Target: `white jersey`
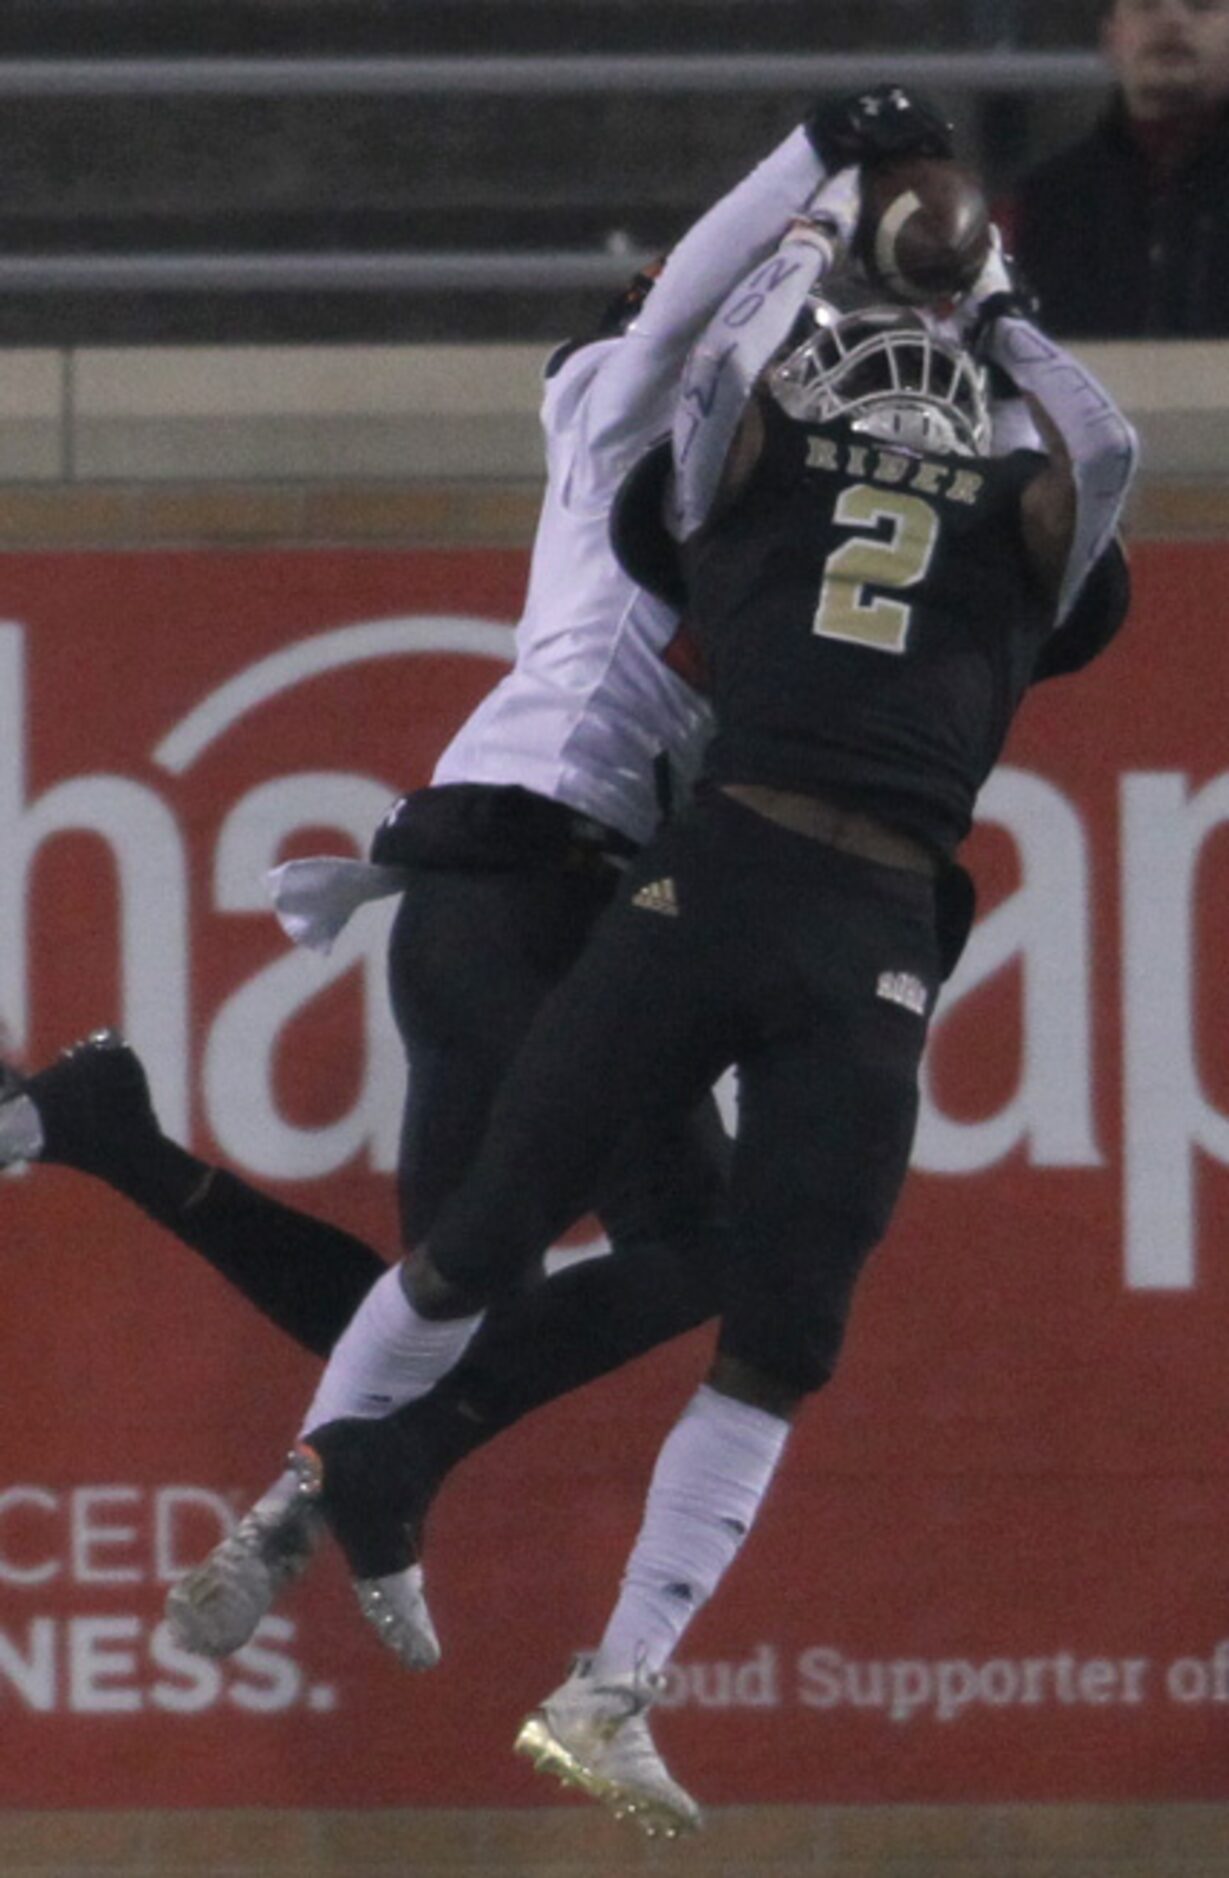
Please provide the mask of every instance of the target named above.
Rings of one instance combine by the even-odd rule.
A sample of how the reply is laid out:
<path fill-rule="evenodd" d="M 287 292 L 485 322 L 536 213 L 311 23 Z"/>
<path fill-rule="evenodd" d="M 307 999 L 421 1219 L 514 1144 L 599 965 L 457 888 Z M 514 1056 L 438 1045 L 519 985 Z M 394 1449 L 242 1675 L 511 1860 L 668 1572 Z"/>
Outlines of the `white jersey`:
<path fill-rule="evenodd" d="M 441 757 L 433 782 L 515 784 L 565 803 L 641 843 L 649 839 L 659 818 L 655 765 L 663 755 L 685 787 L 708 732 L 710 715 L 701 697 L 665 664 L 664 653 L 679 624 L 673 611 L 630 581 L 613 556 L 609 537 L 609 505 L 619 484 L 614 477 L 607 502 L 569 507 L 574 457 L 584 448 L 584 426 L 577 415 L 611 351 L 626 342 L 616 339 L 586 346 L 568 360 L 548 385 L 542 411 L 549 476 L 534 545 L 527 595 L 517 631 L 515 666 L 473 713 Z"/>
<path fill-rule="evenodd" d="M 673 611 L 633 584 L 614 559 L 609 537 L 611 507 L 623 479 L 649 446 L 669 432 L 681 371 L 692 342 L 742 275 L 773 250 L 792 217 L 804 211 L 823 179 L 822 165 L 800 128 L 692 228 L 672 253 L 639 318 L 625 336 L 581 347 L 547 383 L 542 410 L 547 456 L 547 487 L 534 546 L 526 604 L 517 629 L 515 666 L 476 710 L 445 751 L 434 772 L 434 783 L 515 784 L 567 804 L 640 843 L 650 838 L 660 817 L 654 765 L 663 754 L 685 787 L 694 775 L 710 727 L 707 706 L 662 658 L 679 624 Z"/>

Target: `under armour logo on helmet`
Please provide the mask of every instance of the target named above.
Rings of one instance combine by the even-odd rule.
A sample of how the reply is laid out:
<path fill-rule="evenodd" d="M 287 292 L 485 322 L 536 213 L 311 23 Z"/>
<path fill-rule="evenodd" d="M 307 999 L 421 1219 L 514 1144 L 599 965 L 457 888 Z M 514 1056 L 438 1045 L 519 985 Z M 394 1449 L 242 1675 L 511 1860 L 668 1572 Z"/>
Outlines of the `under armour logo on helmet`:
<path fill-rule="evenodd" d="M 901 88 L 893 87 L 885 93 L 868 93 L 861 101 L 861 107 L 867 116 L 874 117 L 889 109 L 897 111 L 907 111 L 912 108 L 909 99 Z"/>

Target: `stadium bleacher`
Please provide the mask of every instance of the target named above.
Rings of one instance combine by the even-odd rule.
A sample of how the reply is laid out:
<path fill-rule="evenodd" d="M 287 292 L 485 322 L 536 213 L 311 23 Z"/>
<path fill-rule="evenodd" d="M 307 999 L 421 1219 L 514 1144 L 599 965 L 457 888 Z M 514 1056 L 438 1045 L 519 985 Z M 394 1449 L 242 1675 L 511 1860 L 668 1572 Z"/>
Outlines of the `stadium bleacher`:
<path fill-rule="evenodd" d="M 667 246 L 693 215 L 778 137 L 814 93 L 809 75 L 791 81 L 790 59 L 869 52 L 963 56 L 978 51 L 1088 53 L 1096 0 L 575 0 L 177 0 L 7 0 L 0 19 L 0 344 L 271 340 L 549 339 L 584 322 L 628 257 Z M 464 72 L 480 59 L 688 58 L 702 53 L 781 61 L 780 82 L 740 84 L 736 61 L 722 89 L 613 81 L 608 89 L 425 87 L 287 89 L 286 69 L 302 60 L 376 63 L 448 60 Z M 1089 108 L 1093 91 L 971 89 L 963 82 L 938 92 L 957 120 L 966 150 L 999 188 L 1057 121 Z M 185 283 L 191 259 L 314 258 L 297 284 Z M 482 257 L 549 254 L 588 265 L 534 279 L 483 276 Z M 392 266 L 467 256 L 474 268 L 464 281 L 439 273 L 407 282 Z M 283 81 L 228 88 L 222 65 L 259 58 Z M 366 285 L 330 283 L 328 257 L 369 258 Z M 209 81 L 175 89 L 166 72 L 212 63 Z M 150 257 L 181 266 L 139 274 Z"/>

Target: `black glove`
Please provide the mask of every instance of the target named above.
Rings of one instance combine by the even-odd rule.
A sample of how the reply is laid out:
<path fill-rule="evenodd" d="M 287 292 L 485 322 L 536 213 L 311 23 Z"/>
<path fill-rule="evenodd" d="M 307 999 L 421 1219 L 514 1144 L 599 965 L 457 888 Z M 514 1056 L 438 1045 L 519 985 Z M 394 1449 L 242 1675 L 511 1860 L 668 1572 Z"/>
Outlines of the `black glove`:
<path fill-rule="evenodd" d="M 853 164 L 872 163 L 913 155 L 941 158 L 953 157 L 953 128 L 935 106 L 904 91 L 899 85 L 882 85 L 837 101 L 821 103 L 812 112 L 803 125 L 815 151 L 830 173 Z"/>
<path fill-rule="evenodd" d="M 1074 604 L 1061 627 L 1044 640 L 1032 671 L 1032 683 L 1079 671 L 1108 646 L 1128 618 L 1132 598 L 1130 569 L 1120 540 L 1115 538 L 1100 556 L 1085 579 Z"/>

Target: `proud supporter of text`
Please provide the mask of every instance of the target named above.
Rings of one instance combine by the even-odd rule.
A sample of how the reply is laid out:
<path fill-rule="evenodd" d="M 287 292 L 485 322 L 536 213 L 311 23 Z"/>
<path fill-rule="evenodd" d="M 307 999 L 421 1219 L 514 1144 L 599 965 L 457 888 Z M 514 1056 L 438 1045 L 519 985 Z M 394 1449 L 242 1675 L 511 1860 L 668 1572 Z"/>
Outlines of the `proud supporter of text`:
<path fill-rule="evenodd" d="M 979 1710 L 1141 1707 L 1157 1700 L 1182 1707 L 1229 1706 L 1229 1638 L 1205 1652 L 1159 1660 L 1144 1656 L 1094 1656 L 1063 1650 L 1027 1656 L 856 1659 L 829 1645 L 811 1645 L 790 1662 L 772 1644 L 762 1644 L 740 1661 L 675 1663 L 668 1668 L 663 1706 L 718 1709 L 800 1707 L 814 1712 L 845 1710 L 864 1713 L 900 1725 L 917 1722 L 953 1723 Z"/>

